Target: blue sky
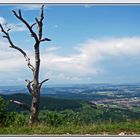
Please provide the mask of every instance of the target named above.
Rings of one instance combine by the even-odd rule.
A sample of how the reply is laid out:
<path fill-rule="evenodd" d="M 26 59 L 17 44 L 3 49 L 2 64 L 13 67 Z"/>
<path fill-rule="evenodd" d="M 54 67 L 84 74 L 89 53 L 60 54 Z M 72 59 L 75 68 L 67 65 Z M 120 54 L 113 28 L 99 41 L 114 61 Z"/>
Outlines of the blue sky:
<path fill-rule="evenodd" d="M 45 9 L 44 30 L 43 35 L 53 40 L 50 42 L 42 43 L 40 47 L 41 49 L 41 66 L 40 81 L 46 78 L 50 78 L 48 84 L 59 84 L 82 83 L 127 83 L 140 82 L 140 5 L 81 5 L 58 5 L 47 5 Z M 25 26 L 18 21 L 12 13 L 11 10 L 16 10 L 21 9 L 23 15 L 30 23 L 34 23 L 34 19 L 39 16 L 39 5 L 0 5 L 0 23 L 4 25 L 6 22 L 11 29 L 12 29 L 10 33 L 13 40 L 16 44 L 27 52 L 33 63 L 34 63 L 33 54 L 33 42 L 34 42 Z M 32 75 L 30 71 L 26 66 L 26 62 L 20 53 L 8 47 L 8 43 L 1 36 L 0 41 L 0 85 L 20 85 L 24 84 L 24 79 L 31 79 Z"/>

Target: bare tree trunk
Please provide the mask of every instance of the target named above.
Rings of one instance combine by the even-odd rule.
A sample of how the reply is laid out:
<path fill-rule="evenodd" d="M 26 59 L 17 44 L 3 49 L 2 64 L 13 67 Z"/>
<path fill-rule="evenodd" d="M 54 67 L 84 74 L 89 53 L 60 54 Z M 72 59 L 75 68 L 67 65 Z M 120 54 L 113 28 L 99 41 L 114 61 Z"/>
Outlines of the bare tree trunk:
<path fill-rule="evenodd" d="M 31 110 L 29 124 L 30 126 L 35 125 L 39 124 L 38 123 L 38 119 L 39 109 L 40 99 L 40 95 L 39 94 L 35 96 L 33 96 L 32 101 Z"/>
<path fill-rule="evenodd" d="M 39 106 L 40 102 L 40 86 L 38 81 L 39 77 L 40 63 L 40 54 L 39 47 L 39 43 L 36 43 L 34 47 L 35 49 L 35 69 L 33 74 L 34 80 L 33 78 L 32 93 L 32 101 L 31 110 L 29 123 L 31 127 L 34 123 L 36 125 L 38 122 Z"/>
<path fill-rule="evenodd" d="M 25 51 L 24 51 L 19 47 L 18 47 L 13 43 L 9 34 L 10 29 L 5 30 L 1 24 L 0 25 L 1 30 L 5 36 L 2 37 L 7 38 L 7 39 L 10 45 L 10 48 L 13 48 L 19 51 L 25 58 L 27 62 L 27 66 L 29 67 L 33 74 L 33 79 L 32 81 L 28 80 L 24 80 L 27 82 L 27 88 L 32 97 L 32 99 L 31 108 L 28 108 L 25 104 L 18 101 L 12 101 L 12 102 L 29 110 L 30 112 L 30 117 L 29 122 L 30 126 L 34 126 L 33 125 L 38 123 L 39 106 L 40 102 L 40 90 L 43 83 L 49 80 L 50 79 L 46 79 L 39 83 L 39 79 L 40 61 L 40 51 L 39 46 L 40 48 L 40 43 L 46 41 L 51 41 L 50 39 L 46 38 L 42 38 L 43 23 L 44 15 L 44 5 L 42 5 L 41 8 L 40 12 L 40 16 L 39 18 L 35 18 L 36 22 L 31 25 L 24 19 L 22 15 L 20 10 L 19 9 L 18 13 L 13 10 L 13 12 L 17 19 L 19 19 L 27 28 L 31 34 L 31 37 L 33 37 L 35 41 L 34 47 L 35 53 L 35 66 L 34 66 L 30 63 L 30 59 L 27 55 Z M 33 27 L 37 24 L 38 34 L 33 30 Z"/>

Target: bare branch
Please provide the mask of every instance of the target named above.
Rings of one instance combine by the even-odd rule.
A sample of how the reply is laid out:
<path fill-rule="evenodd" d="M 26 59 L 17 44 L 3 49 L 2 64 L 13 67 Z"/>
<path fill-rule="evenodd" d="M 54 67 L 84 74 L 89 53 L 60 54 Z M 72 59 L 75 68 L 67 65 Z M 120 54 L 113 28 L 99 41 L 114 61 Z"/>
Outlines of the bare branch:
<path fill-rule="evenodd" d="M 40 42 L 49 41 L 51 41 L 51 39 L 47 38 L 43 38 L 45 39 L 41 39 Z"/>
<path fill-rule="evenodd" d="M 12 11 L 17 18 L 18 18 L 18 14 L 13 10 Z"/>
<path fill-rule="evenodd" d="M 42 5 L 41 8 L 40 19 L 40 23 L 42 23 L 44 18 L 44 5 Z"/>
<path fill-rule="evenodd" d="M 6 36 L 1 36 L 4 38 L 9 38 Z"/>
<path fill-rule="evenodd" d="M 31 87 L 31 83 L 34 81 L 25 80 L 25 82 L 28 84 L 26 85 L 28 90 L 31 95 L 33 95 L 32 92 L 33 91 Z"/>
<path fill-rule="evenodd" d="M 33 25 L 30 26 L 28 22 L 23 18 L 20 10 L 19 9 L 19 14 L 17 14 L 14 10 L 12 11 L 17 18 L 24 23 L 30 32 L 32 37 L 34 37 L 35 41 L 38 42 L 38 38 L 36 34 L 32 29 Z"/>
<path fill-rule="evenodd" d="M 50 79 L 47 79 L 43 80 L 39 85 L 41 89 L 42 84 L 48 81 Z"/>
<path fill-rule="evenodd" d="M 52 40 L 47 38 L 42 39 L 42 30 L 43 26 L 44 12 L 44 5 L 41 6 L 40 17 L 39 18 L 35 18 L 36 21 L 38 25 L 38 34 L 39 42 L 50 41 Z"/>
<path fill-rule="evenodd" d="M 39 21 L 36 17 L 35 19 L 36 21 L 39 26 Z"/>
<path fill-rule="evenodd" d="M 12 29 L 8 28 L 7 31 L 8 32 Z"/>
<path fill-rule="evenodd" d="M 1 32 L 3 32 L 7 37 L 8 34 L 4 29 L 2 25 L 3 24 L 0 24 Z"/>
<path fill-rule="evenodd" d="M 31 26 L 32 29 L 35 24 L 36 26 L 36 23 L 33 23 Z"/>
<path fill-rule="evenodd" d="M 6 32 L 1 24 L 0 25 L 1 30 L 4 34 L 4 36 L 2 37 L 7 38 L 8 41 L 10 45 L 10 46 L 8 47 L 13 48 L 17 50 L 21 53 L 22 53 L 22 54 L 25 58 L 27 62 L 27 66 L 33 71 L 34 71 L 34 68 L 32 64 L 31 66 L 30 59 L 27 55 L 25 51 L 24 51 L 20 48 L 14 45 L 14 43 L 13 43 L 9 34 L 7 30 Z"/>
<path fill-rule="evenodd" d="M 22 18 L 21 11 L 20 9 L 19 12 L 19 17 Z"/>
<path fill-rule="evenodd" d="M 35 70 L 34 66 L 30 63 L 30 58 L 27 57 L 27 54 L 26 57 L 27 65 L 34 73 L 34 68 Z"/>
<path fill-rule="evenodd" d="M 40 41 L 42 38 L 42 30 L 43 26 L 44 12 L 44 5 L 41 6 L 40 16 L 38 20 L 36 17 L 36 20 L 38 24 L 38 37 Z"/>
<path fill-rule="evenodd" d="M 31 109 L 25 104 L 21 102 L 14 100 L 10 100 L 10 102 L 18 105 L 19 106 L 24 108 L 30 112 L 31 112 Z"/>

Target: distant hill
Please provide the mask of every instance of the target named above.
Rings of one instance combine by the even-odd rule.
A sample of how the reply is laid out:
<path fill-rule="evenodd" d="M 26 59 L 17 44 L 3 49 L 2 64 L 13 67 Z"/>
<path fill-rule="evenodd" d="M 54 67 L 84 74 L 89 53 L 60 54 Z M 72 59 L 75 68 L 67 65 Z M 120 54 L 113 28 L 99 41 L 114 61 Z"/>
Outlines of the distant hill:
<path fill-rule="evenodd" d="M 83 84 L 57 85 L 50 86 L 50 85 L 41 89 L 41 96 L 54 98 L 76 100 L 91 101 L 95 100 L 112 99 L 129 98 L 140 98 L 140 85 L 139 83 L 131 84 L 105 84 L 101 83 L 103 84 Z M 0 94 L 9 95 L 17 93 L 29 95 L 26 87 L 24 86 L 0 86 Z"/>
<path fill-rule="evenodd" d="M 81 106 L 82 101 L 69 99 L 61 99 L 50 97 L 45 96 L 41 96 L 40 103 L 40 109 L 56 110 L 72 109 L 77 109 L 81 107 L 82 105 Z M 22 94 L 18 93 L 20 94 L 16 94 L 6 95 L 0 94 L 0 96 L 1 96 L 6 100 L 15 100 L 20 101 L 24 103 L 25 103 L 30 106 L 31 102 L 31 98 L 32 99 L 30 95 L 24 94 Z M 22 111 L 25 110 L 12 103 L 10 103 L 9 106 L 9 111 Z"/>

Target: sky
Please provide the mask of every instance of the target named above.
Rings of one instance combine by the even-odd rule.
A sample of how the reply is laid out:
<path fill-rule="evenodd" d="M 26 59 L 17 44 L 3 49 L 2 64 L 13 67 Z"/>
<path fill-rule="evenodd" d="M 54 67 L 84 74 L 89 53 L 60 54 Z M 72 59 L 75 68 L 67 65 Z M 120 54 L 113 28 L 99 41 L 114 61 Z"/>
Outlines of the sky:
<path fill-rule="evenodd" d="M 43 29 L 43 36 L 51 39 L 51 42 L 43 42 L 40 47 L 41 53 L 41 60 L 40 81 L 49 78 L 48 84 L 54 84 L 97 83 L 133 83 L 140 82 L 140 5 L 116 5 L 79 4 L 49 4 L 45 6 L 45 10 L 44 12 L 45 16 Z M 18 9 L 21 9 L 23 17 L 31 24 L 35 22 L 35 18 L 39 17 L 40 5 L 34 4 L 27 5 L 23 4 L 19 5 L 4 5 L 0 4 L 0 23 L 4 26 L 6 25 L 11 28 L 10 35 L 14 43 L 25 51 L 31 59 L 32 64 L 34 64 L 34 49 L 33 47 L 34 41 L 26 27 L 13 15 L 12 10 L 18 11 Z M 20 52 L 9 47 L 9 45 L 6 39 L 2 38 L 3 33 L 0 33 L 0 85 L 21 85 L 25 84 L 25 79 L 32 80 L 32 73 L 27 66 L 24 58 Z M 36 32 L 36 26 L 34 28 Z"/>

